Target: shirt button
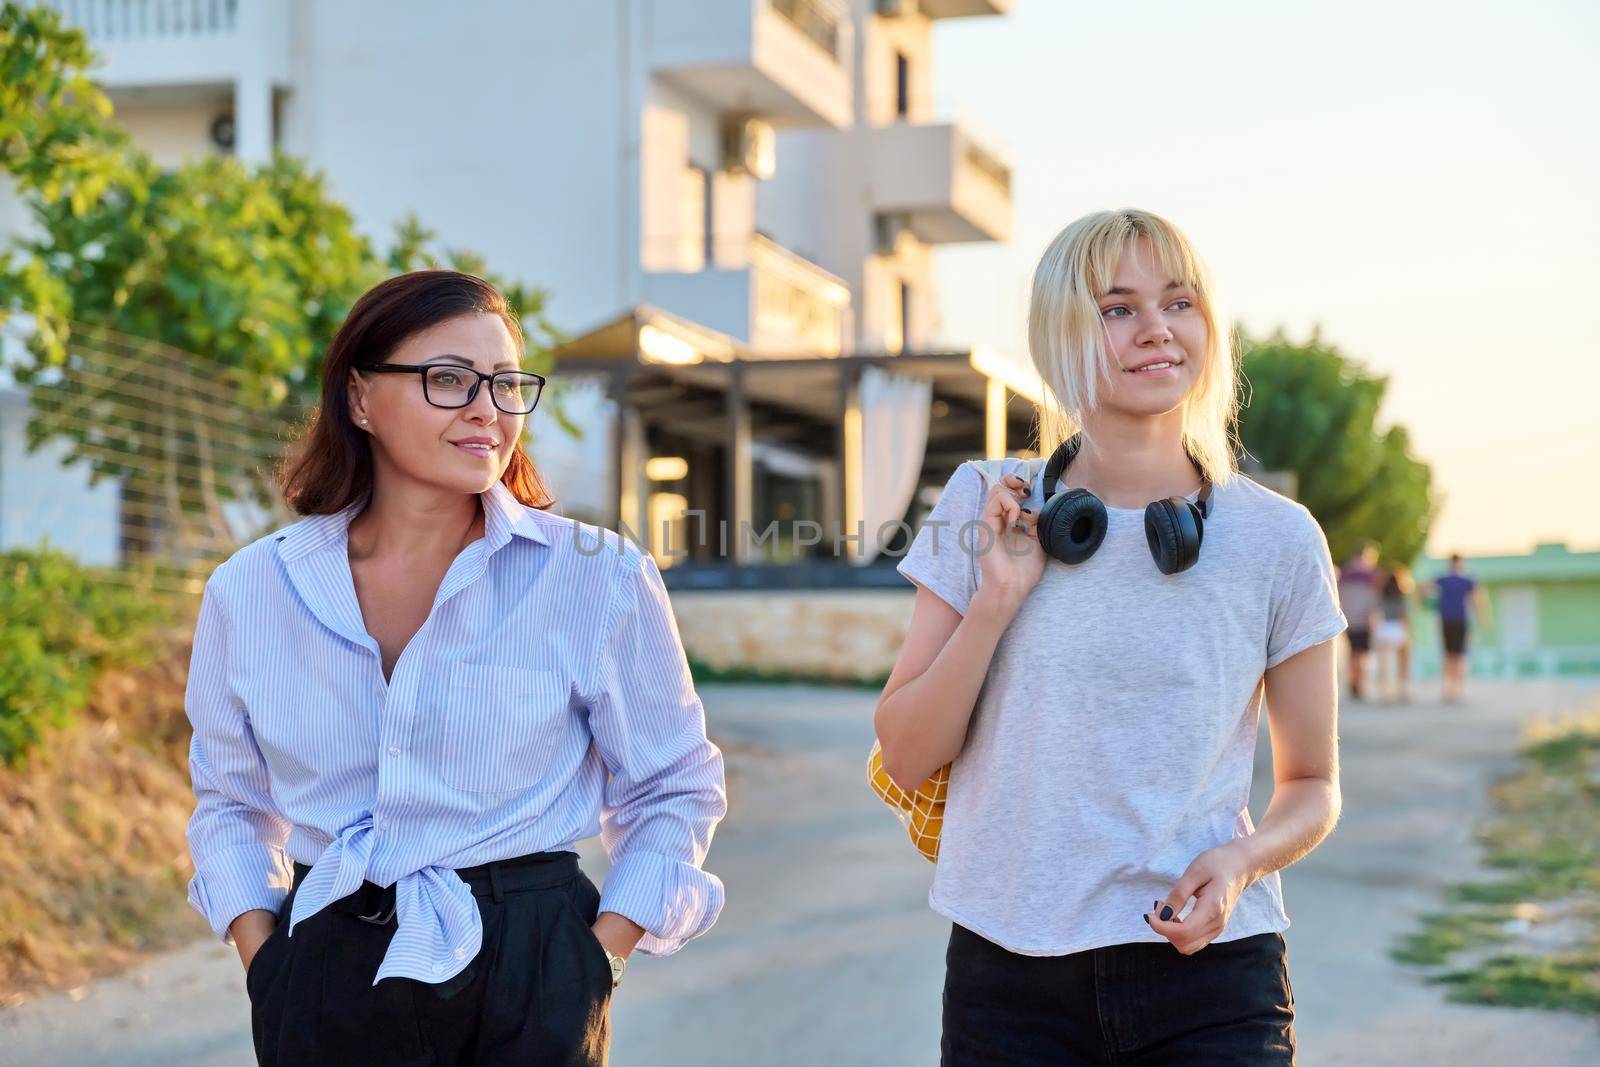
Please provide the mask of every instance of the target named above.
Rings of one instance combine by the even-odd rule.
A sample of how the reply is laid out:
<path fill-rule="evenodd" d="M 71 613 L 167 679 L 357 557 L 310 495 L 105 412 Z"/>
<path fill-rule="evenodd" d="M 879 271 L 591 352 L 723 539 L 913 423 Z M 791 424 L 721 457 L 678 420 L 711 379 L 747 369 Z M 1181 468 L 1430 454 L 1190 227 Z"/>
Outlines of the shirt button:
<path fill-rule="evenodd" d="M 454 954 L 456 959 L 461 960 L 466 958 L 466 948 L 457 948 Z"/>
<path fill-rule="evenodd" d="M 432 967 L 433 973 L 437 974 L 442 972 L 444 968 L 444 964 L 440 963 L 435 963 Z"/>
<path fill-rule="evenodd" d="M 391 746 L 388 751 L 391 756 L 396 756 L 400 755 L 400 749 L 395 746 Z"/>

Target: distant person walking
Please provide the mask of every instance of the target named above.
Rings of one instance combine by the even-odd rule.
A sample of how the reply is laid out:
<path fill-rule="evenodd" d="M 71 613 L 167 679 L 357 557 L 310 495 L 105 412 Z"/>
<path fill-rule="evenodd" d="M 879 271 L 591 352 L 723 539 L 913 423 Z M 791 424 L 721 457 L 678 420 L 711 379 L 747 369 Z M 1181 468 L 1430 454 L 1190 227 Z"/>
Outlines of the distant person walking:
<path fill-rule="evenodd" d="M 1351 697 L 1358 700 L 1363 699 L 1366 659 L 1371 647 L 1372 630 L 1376 622 L 1379 574 L 1376 568 L 1378 547 L 1369 541 L 1363 543 L 1338 571 L 1337 589 L 1341 609 L 1348 622 L 1347 638 L 1349 645 L 1349 684 Z"/>
<path fill-rule="evenodd" d="M 1409 688 L 1411 639 L 1409 614 L 1414 584 L 1409 570 L 1402 564 L 1396 564 L 1383 578 L 1377 604 L 1377 623 L 1374 633 L 1374 642 L 1377 660 L 1374 687 L 1379 699 L 1409 703 Z"/>
<path fill-rule="evenodd" d="M 1433 581 L 1431 587 L 1440 621 L 1443 647 L 1445 651 L 1443 697 L 1447 703 L 1459 703 L 1464 697 L 1469 629 L 1471 621 L 1469 606 L 1476 611 L 1479 618 L 1486 620 L 1489 612 L 1487 599 L 1478 583 L 1466 574 L 1462 555 L 1452 553 L 1449 573 Z"/>

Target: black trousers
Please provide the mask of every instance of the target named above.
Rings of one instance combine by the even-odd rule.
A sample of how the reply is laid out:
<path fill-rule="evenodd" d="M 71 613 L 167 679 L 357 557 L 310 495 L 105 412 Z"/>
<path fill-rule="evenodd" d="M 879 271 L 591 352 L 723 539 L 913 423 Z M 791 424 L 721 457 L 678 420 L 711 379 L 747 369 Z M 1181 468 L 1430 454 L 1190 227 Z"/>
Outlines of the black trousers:
<path fill-rule="evenodd" d="M 294 886 L 279 911 L 279 924 L 252 959 L 246 975 L 256 1056 L 261 1065 L 494 1065 L 530 1063 L 589 1067 L 608 1063 L 611 974 L 604 950 L 590 928 L 597 915 L 600 893 L 579 868 L 575 852 L 537 853 L 457 871 L 472 886 L 484 927 L 482 947 L 466 969 L 446 982 L 435 984 L 397 977 L 371 982 L 396 928 L 392 906 L 394 891 L 370 883 L 300 922 L 290 938 L 286 928 L 295 896 L 309 868 L 296 863 Z M 381 925 L 358 916 L 381 917 L 390 913 Z"/>
<path fill-rule="evenodd" d="M 946 1067 L 1017 1065 L 1152 1067 L 1221 1067 L 1225 1065 L 1294 1065 L 1293 992 L 1288 978 L 1284 938 L 1275 932 L 1210 944 L 1188 957 L 1168 943 L 1129 943 L 1055 957 L 1017 955 L 958 925 L 953 925 L 946 958 L 941 1063 Z"/>

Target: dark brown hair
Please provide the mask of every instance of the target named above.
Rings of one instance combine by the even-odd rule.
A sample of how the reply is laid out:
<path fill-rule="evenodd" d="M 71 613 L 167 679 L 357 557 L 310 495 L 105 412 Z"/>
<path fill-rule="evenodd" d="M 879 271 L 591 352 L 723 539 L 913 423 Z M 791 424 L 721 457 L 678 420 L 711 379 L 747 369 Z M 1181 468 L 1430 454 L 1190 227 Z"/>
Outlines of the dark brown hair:
<path fill-rule="evenodd" d="M 374 479 L 370 436 L 355 427 L 350 414 L 347 380 L 352 367 L 382 362 L 408 338 L 449 318 L 476 313 L 497 315 L 505 324 L 520 355 L 525 342 L 519 321 L 497 288 L 480 278 L 451 270 L 424 270 L 399 275 L 377 284 L 355 302 L 328 348 L 323 368 L 321 405 L 276 475 L 286 505 L 299 515 L 330 514 L 369 497 Z M 554 502 L 530 458 L 513 441 L 511 457 L 500 482 L 526 506 L 547 510 Z"/>

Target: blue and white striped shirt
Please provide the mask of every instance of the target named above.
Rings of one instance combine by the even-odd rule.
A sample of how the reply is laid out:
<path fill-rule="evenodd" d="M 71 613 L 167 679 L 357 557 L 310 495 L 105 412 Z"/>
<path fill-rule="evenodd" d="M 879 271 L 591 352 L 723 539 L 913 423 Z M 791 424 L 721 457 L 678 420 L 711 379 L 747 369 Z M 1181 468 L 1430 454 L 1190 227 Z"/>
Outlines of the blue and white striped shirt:
<path fill-rule="evenodd" d="M 288 929 L 368 881 L 396 887 L 397 929 L 372 983 L 392 975 L 439 983 L 463 970 L 481 947 L 482 925 L 475 898 L 454 869 L 545 850 L 566 849 L 598 832 L 613 864 L 603 887 L 601 909 L 627 917 L 648 931 L 637 947 L 648 955 L 668 955 L 710 927 L 723 907 L 723 884 L 700 868 L 726 804 L 722 754 L 712 742 L 655 560 L 618 534 L 525 506 L 498 482 L 481 495 L 485 535 L 455 556 L 426 618 L 384 681 L 379 647 L 366 628 L 348 562 L 348 528 L 362 505 L 304 519 L 244 547 L 216 568 L 203 589 L 185 699 L 193 731 L 189 766 L 198 803 L 187 829 L 195 870 L 187 898 L 226 943 L 231 921 L 247 909 L 279 910 L 292 882 L 292 859 L 312 866 L 293 902 Z"/>

